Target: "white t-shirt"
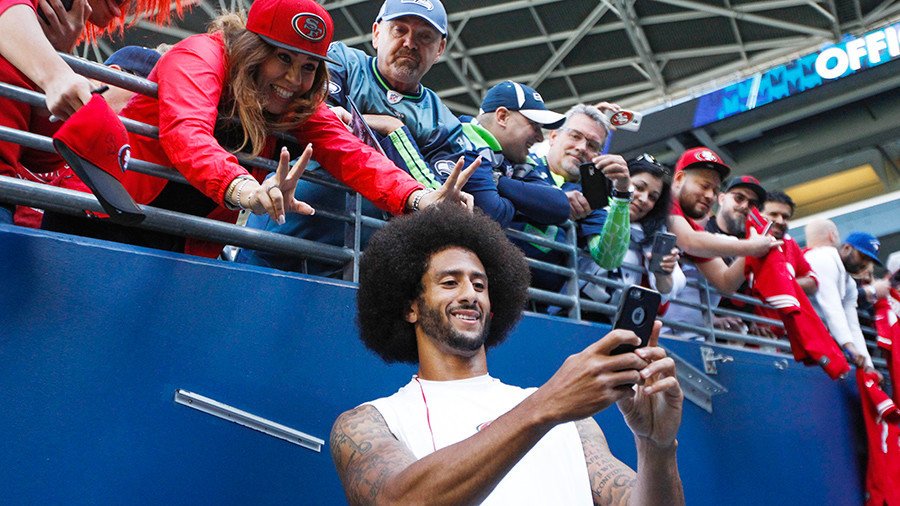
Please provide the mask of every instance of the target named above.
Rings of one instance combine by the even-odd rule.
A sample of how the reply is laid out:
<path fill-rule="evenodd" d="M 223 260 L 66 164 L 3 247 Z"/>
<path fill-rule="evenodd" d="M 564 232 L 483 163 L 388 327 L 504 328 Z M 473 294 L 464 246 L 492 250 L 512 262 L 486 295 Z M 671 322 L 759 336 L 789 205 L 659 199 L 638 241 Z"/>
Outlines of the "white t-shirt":
<path fill-rule="evenodd" d="M 495 419 L 509 411 L 536 390 L 506 385 L 487 375 L 462 380 L 442 381 L 413 380 L 391 396 L 368 402 L 380 412 L 392 433 L 420 459 L 439 449 L 446 447 L 473 436 Z M 592 498 L 582 445 L 576 425 L 570 422 L 554 427 L 511 469 L 482 504 L 488 505 L 531 504 L 537 505 L 558 504 L 563 505 L 592 504 Z"/>
<path fill-rule="evenodd" d="M 872 367 L 872 361 L 858 320 L 857 305 L 857 289 L 855 280 L 847 273 L 837 248 L 829 246 L 820 246 L 807 251 L 804 256 L 817 276 L 818 290 L 811 300 L 815 309 L 821 315 L 835 341 L 842 347 L 850 341 L 858 353 L 864 355 L 867 366 Z"/>

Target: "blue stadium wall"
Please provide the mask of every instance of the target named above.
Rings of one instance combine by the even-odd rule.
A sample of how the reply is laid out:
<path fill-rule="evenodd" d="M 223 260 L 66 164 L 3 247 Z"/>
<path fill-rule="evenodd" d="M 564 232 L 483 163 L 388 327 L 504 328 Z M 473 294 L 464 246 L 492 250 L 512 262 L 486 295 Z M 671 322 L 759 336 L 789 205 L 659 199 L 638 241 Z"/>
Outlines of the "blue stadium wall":
<path fill-rule="evenodd" d="M 0 492 L 3 504 L 340 504 L 345 502 L 327 447 L 329 428 L 339 413 L 362 402 L 392 392 L 407 381 L 414 370 L 407 366 L 386 366 L 360 345 L 354 328 L 354 289 L 351 285 L 27 230 L 0 226 Z M 686 402 L 678 454 L 689 505 L 728 504 L 857 505 L 862 503 L 860 447 L 855 390 L 850 382 L 832 383 L 820 371 L 794 366 L 780 371 L 772 356 L 723 348 L 736 361 L 721 365 L 718 378 L 730 391 L 715 398 L 712 415 Z M 513 384 L 540 385 L 567 356 L 604 334 L 603 327 L 531 315 L 525 318 L 508 341 L 488 356 L 492 373 Z M 318 453 L 174 403 L 176 389 L 189 390 L 324 439 L 327 445 Z M 634 467 L 633 438 L 613 407 L 597 416 L 615 454 Z M 671 350 L 699 366 L 697 344 L 666 341 Z"/>

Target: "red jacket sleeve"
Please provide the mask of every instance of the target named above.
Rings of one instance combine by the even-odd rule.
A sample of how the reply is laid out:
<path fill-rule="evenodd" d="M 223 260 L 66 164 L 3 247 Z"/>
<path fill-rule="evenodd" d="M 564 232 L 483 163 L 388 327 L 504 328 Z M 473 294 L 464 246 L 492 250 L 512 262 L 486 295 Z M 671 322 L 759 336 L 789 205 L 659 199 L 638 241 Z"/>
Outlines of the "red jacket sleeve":
<path fill-rule="evenodd" d="M 409 194 L 424 187 L 411 176 L 394 165 L 389 159 L 373 148 L 365 144 L 350 132 L 328 107 L 323 104 L 300 126 L 295 134 L 302 145 L 310 142 L 313 146 L 313 158 L 339 180 L 360 193 L 364 197 L 380 208 L 396 215 L 403 213 Z"/>
<path fill-rule="evenodd" d="M 218 106 L 226 76 L 223 46 L 220 37 L 193 37 L 190 43 L 179 45 L 168 52 L 157 64 L 156 72 L 159 100 L 159 137 L 163 150 L 176 169 L 183 174 L 192 185 L 218 204 L 224 205 L 224 192 L 233 179 L 248 172 L 238 164 L 236 157 L 221 146 L 213 134 L 218 112 Z"/>

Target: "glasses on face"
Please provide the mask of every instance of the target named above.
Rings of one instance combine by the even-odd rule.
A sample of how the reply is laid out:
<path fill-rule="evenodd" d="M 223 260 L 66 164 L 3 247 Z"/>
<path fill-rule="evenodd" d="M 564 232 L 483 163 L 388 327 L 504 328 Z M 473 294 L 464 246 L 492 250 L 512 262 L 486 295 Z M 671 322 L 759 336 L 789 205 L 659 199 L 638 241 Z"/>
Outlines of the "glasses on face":
<path fill-rule="evenodd" d="M 759 203 L 757 199 L 748 198 L 740 193 L 732 192 L 730 194 L 733 200 L 739 205 L 747 204 L 748 207 L 753 208 L 758 208 Z"/>
<path fill-rule="evenodd" d="M 577 143 L 585 142 L 586 148 L 590 155 L 595 155 L 599 154 L 602 148 L 602 144 L 598 141 L 590 139 L 582 132 L 576 129 L 568 127 L 563 127 L 559 129 L 565 131 L 568 137 L 573 141 Z"/>

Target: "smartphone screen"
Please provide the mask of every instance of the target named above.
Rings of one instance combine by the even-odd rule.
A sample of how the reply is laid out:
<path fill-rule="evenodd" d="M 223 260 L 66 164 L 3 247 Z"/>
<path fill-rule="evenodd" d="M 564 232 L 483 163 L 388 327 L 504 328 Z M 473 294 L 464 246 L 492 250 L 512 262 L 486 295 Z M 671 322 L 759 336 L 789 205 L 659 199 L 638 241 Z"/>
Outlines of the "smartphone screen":
<path fill-rule="evenodd" d="M 584 162 L 579 167 L 581 177 L 582 193 L 593 210 L 605 208 L 609 203 L 610 188 L 608 178 L 600 171 L 596 169 L 595 165 L 591 162 Z"/>
<path fill-rule="evenodd" d="M 651 252 L 652 251 L 651 261 L 649 270 L 656 273 L 663 272 L 660 264 L 663 257 L 669 254 L 676 243 L 676 236 L 673 234 L 665 232 L 657 232 L 654 236 Z"/>
<path fill-rule="evenodd" d="M 639 347 L 647 346 L 653 327 L 661 300 L 661 295 L 656 291 L 632 284 L 623 291 L 613 325 L 613 329 L 623 329 L 633 331 L 641 340 Z M 632 352 L 638 347 L 624 344 L 615 348 L 610 354 L 614 355 Z"/>

